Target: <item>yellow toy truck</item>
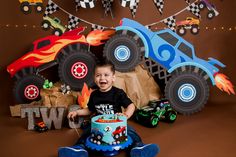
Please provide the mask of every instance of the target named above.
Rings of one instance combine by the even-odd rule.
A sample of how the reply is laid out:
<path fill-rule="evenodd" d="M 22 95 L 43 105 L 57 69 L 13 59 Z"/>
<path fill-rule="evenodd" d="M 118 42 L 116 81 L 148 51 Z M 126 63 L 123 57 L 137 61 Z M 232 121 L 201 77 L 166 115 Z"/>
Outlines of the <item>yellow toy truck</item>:
<path fill-rule="evenodd" d="M 44 8 L 43 10 L 43 1 L 41 0 L 19 0 L 20 4 L 21 2 L 20 9 L 24 14 L 28 14 L 31 13 L 32 10 L 31 7 L 33 5 L 35 6 L 35 10 L 38 14 L 39 13 L 43 12 Z"/>

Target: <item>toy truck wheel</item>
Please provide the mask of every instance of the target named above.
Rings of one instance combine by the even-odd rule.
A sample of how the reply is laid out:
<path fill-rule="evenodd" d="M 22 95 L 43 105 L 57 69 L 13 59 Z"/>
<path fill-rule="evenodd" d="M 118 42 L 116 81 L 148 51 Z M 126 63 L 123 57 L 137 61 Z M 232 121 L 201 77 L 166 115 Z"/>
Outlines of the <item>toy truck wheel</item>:
<path fill-rule="evenodd" d="M 198 5 L 200 10 L 203 10 L 206 6 L 206 4 L 205 3 L 201 1 Z"/>
<path fill-rule="evenodd" d="M 41 3 L 37 3 L 35 7 L 35 11 L 38 13 L 44 12 L 43 11 L 43 4 Z"/>
<path fill-rule="evenodd" d="M 213 19 L 215 16 L 215 12 L 212 10 L 210 10 L 207 14 L 207 18 L 209 19 Z"/>
<path fill-rule="evenodd" d="M 177 113 L 175 112 L 176 111 L 170 110 L 166 112 L 165 115 L 165 119 L 163 119 L 167 122 L 172 123 L 176 120 L 177 116 Z"/>
<path fill-rule="evenodd" d="M 63 34 L 62 30 L 58 28 L 55 28 L 53 31 L 53 35 L 60 36 Z"/>
<path fill-rule="evenodd" d="M 159 118 L 158 117 L 153 115 L 153 116 L 150 117 L 150 122 L 149 126 L 152 127 L 156 127 L 157 126 L 159 122 Z"/>
<path fill-rule="evenodd" d="M 191 33 L 195 35 L 199 33 L 199 29 L 198 25 L 192 25 L 191 32 Z"/>
<path fill-rule="evenodd" d="M 88 87 L 89 86 L 93 84 L 93 76 L 96 60 L 92 53 L 86 50 L 80 49 L 82 50 L 76 50 L 71 52 L 67 52 L 60 60 L 59 66 L 58 70 L 61 81 L 68 85 L 74 90 L 81 90 L 84 83 L 87 83 Z"/>
<path fill-rule="evenodd" d="M 165 95 L 168 99 L 169 100 L 172 107 L 178 112 L 185 115 L 189 115 L 200 111 L 204 106 L 209 96 L 209 87 L 206 80 L 201 76 L 198 74 L 191 71 L 182 71 L 184 72 L 179 72 L 175 74 L 173 74 L 169 81 L 167 83 L 165 90 Z"/>
<path fill-rule="evenodd" d="M 177 33 L 181 36 L 185 35 L 186 33 L 186 29 L 182 26 L 177 28 Z"/>
<path fill-rule="evenodd" d="M 106 44 L 103 52 L 105 57 L 112 62 L 115 66 L 116 70 L 123 72 L 125 72 L 133 70 L 137 64 L 141 61 L 141 50 L 140 46 L 137 41 L 130 36 L 129 35 L 117 34 L 111 38 Z"/>
<path fill-rule="evenodd" d="M 41 25 L 44 30 L 49 30 L 51 25 L 49 21 L 47 20 L 43 20 Z"/>
<path fill-rule="evenodd" d="M 42 76 L 34 74 L 31 74 L 27 75 L 18 80 L 15 84 L 13 91 L 15 98 L 16 102 L 19 103 L 28 103 L 33 101 L 41 99 L 40 98 L 40 90 L 43 86 L 44 82 L 45 79 Z"/>
<path fill-rule="evenodd" d="M 24 2 L 20 4 L 22 5 L 20 7 L 21 11 L 25 14 L 27 14 L 31 13 L 31 7 L 28 2 Z"/>

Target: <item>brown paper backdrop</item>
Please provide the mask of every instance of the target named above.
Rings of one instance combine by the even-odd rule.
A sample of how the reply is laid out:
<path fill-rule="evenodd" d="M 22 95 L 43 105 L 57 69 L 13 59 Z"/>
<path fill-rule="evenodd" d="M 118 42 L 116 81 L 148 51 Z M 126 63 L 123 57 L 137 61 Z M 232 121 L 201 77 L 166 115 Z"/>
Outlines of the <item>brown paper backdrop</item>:
<path fill-rule="evenodd" d="M 12 90 L 14 83 L 6 71 L 6 66 L 23 55 L 32 42 L 37 39 L 51 34 L 51 31 L 43 31 L 40 26 L 42 19 L 42 14 L 34 13 L 34 9 L 30 15 L 24 15 L 19 8 L 19 2 L 15 0 L 5 1 L 0 7 L 0 77 L 0 92 L 1 112 L 10 115 L 8 106 L 14 104 L 12 94 Z M 220 15 L 212 20 L 208 20 L 206 17 L 206 10 L 202 12 L 202 20 L 200 24 L 201 29 L 199 35 L 194 36 L 188 31 L 184 38 L 193 44 L 195 48 L 197 56 L 206 59 L 209 57 L 213 57 L 221 61 L 226 64 L 227 68 L 221 71 L 228 75 L 233 83 L 236 84 L 235 70 L 236 64 L 235 53 L 236 46 L 235 42 L 236 24 L 235 11 L 236 5 L 236 1 L 232 0 L 210 0 L 216 5 Z M 72 14 L 81 18 L 85 19 L 90 22 L 106 26 L 117 26 L 121 18 L 124 17 L 132 18 L 129 9 L 121 7 L 118 0 L 115 0 L 113 11 L 115 18 L 113 19 L 109 16 L 103 18 L 103 13 L 99 0 L 95 9 L 86 9 L 80 8 L 78 12 L 75 12 L 74 1 L 62 0 L 55 0 L 54 2 Z M 163 15 L 161 16 L 151 0 L 142 0 L 139 5 L 135 19 L 144 25 L 149 24 L 167 17 L 177 12 L 187 6 L 184 0 L 172 1 L 174 0 L 165 0 L 165 3 Z M 209 102 L 220 102 L 224 103 L 231 102 L 236 102 L 236 96 L 229 96 L 225 93 L 223 93 L 215 87 L 212 87 L 210 91 L 211 92 Z M 60 11 L 53 14 L 61 19 L 64 24 L 67 24 L 68 15 Z M 177 21 L 183 19 L 188 16 L 194 16 L 187 11 L 177 16 Z M 53 68 L 50 72 L 57 74 L 57 69 Z M 161 24 L 156 27 L 164 27 L 165 25 Z M 205 27 L 209 27 L 210 29 L 206 31 Z M 46 6 L 47 1 L 44 1 L 44 5 Z M 79 25 L 86 25 L 84 22 Z M 212 30 L 214 26 L 217 30 Z M 221 30 L 222 25 L 225 29 Z M 232 27 L 231 31 L 227 30 Z M 5 27 L 8 23 L 9 27 Z"/>

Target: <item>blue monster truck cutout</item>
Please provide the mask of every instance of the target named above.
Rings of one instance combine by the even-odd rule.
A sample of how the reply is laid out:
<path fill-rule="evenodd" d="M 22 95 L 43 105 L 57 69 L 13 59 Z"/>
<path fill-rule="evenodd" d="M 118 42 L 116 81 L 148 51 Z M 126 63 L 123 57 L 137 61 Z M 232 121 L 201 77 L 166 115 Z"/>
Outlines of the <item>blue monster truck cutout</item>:
<path fill-rule="evenodd" d="M 234 93 L 233 87 L 230 81 L 228 81 L 226 76 L 222 74 L 219 74 L 219 70 L 216 66 L 224 68 L 226 66 L 219 61 L 213 58 L 211 58 L 207 61 L 197 57 L 195 54 L 193 45 L 188 42 L 178 35 L 169 29 L 153 32 L 138 22 L 125 18 L 120 21 L 120 26 L 116 27 L 116 34 L 108 40 L 104 48 L 104 56 L 112 62 L 118 71 L 124 72 L 133 70 L 137 64 L 139 64 L 142 58 L 148 58 L 155 62 L 170 73 L 171 77 L 166 84 L 165 89 L 165 96 L 170 102 L 170 103 L 175 110 L 183 114 L 192 114 L 201 110 L 207 102 L 209 95 L 209 87 L 207 81 L 211 82 L 212 85 L 217 85 L 217 87 L 229 93 Z"/>

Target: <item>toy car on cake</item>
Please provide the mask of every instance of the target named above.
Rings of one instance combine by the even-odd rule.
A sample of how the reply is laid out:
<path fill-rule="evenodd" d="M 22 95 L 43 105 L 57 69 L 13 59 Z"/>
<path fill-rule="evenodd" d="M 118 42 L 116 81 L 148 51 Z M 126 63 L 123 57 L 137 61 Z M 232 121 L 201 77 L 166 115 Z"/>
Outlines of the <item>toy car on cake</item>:
<path fill-rule="evenodd" d="M 164 100 L 156 101 L 150 101 L 148 105 L 143 107 L 142 108 L 137 110 L 135 114 L 135 117 L 138 122 L 146 126 L 151 127 L 155 127 L 157 126 L 159 121 L 161 120 L 172 123 L 176 120 L 177 116 L 177 112 L 173 110 L 171 106 L 168 101 L 169 100 L 162 99 Z"/>

